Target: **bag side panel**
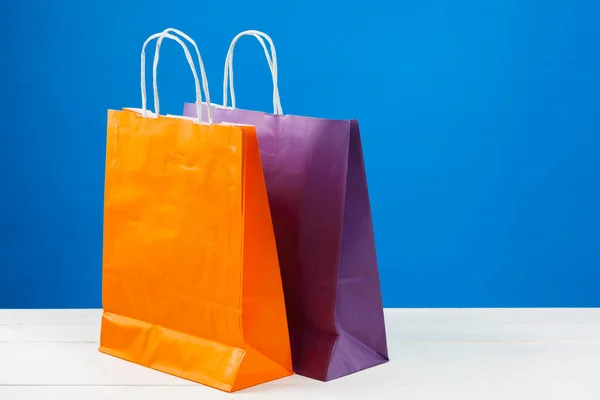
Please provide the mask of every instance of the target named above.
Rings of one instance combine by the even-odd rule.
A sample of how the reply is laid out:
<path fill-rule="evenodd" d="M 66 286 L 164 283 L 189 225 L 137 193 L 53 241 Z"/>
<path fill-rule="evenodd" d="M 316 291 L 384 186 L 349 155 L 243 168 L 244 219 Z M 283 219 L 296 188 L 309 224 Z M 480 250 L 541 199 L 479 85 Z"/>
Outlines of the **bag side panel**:
<path fill-rule="evenodd" d="M 350 134 L 350 138 L 341 250 L 337 285 L 336 312 L 336 320 L 339 336 L 328 373 L 328 379 L 333 379 L 387 361 L 388 357 L 381 291 L 368 189 L 358 122 L 353 120 Z"/>

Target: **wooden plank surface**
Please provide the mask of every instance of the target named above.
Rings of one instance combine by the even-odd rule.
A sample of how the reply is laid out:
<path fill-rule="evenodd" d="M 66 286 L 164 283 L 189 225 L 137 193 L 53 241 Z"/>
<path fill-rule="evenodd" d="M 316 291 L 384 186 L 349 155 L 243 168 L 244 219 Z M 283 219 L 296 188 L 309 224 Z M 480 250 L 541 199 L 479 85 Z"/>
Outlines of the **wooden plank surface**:
<path fill-rule="evenodd" d="M 600 400 L 600 309 L 388 309 L 386 316 L 391 362 L 335 381 L 324 383 L 297 376 L 282 379 L 230 395 L 98 353 L 100 310 L 0 310 L 0 399 L 169 399 L 223 399 L 228 398 L 269 399 L 466 399 L 529 399 Z"/>

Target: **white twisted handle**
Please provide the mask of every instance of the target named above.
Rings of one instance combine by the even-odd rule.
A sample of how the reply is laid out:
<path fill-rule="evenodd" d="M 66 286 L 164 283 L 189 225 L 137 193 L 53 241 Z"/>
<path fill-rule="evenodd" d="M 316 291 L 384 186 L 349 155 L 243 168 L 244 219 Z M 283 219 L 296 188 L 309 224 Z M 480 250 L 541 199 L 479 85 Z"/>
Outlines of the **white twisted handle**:
<path fill-rule="evenodd" d="M 233 77 L 233 58 L 235 45 L 240 38 L 247 35 L 253 36 L 259 41 L 262 46 L 271 71 L 273 82 L 273 100 L 274 114 L 283 114 L 279 95 L 278 84 L 277 58 L 274 44 L 270 37 L 265 33 L 257 30 L 248 30 L 240 33 L 233 39 L 229 48 L 226 58 L 224 71 L 223 90 L 223 105 L 227 107 L 228 99 L 228 86 L 231 97 L 232 108 L 236 108 L 235 101 L 235 95 Z M 263 39 L 267 40 L 270 46 L 270 55 L 265 43 Z"/>
<path fill-rule="evenodd" d="M 146 110 L 147 100 L 145 82 L 145 49 L 148 43 L 153 39 L 158 38 L 156 45 L 153 68 L 154 109 L 157 117 L 160 113 L 160 107 L 157 80 L 157 70 L 159 58 L 160 47 L 164 38 L 172 39 L 179 43 L 182 47 L 193 74 L 195 84 L 197 116 L 196 123 L 202 123 L 202 101 L 200 85 L 194 63 L 187 47 L 177 36 L 170 35 L 169 31 L 178 34 L 192 44 L 195 48 L 199 63 L 202 81 L 202 85 L 208 107 L 208 123 L 212 124 L 213 119 L 208 88 L 208 83 L 204 66 L 198 47 L 194 40 L 184 33 L 176 29 L 170 28 L 166 28 L 163 32 L 152 35 L 144 42 L 141 54 L 141 79 L 142 107 L 143 115 L 146 116 Z"/>

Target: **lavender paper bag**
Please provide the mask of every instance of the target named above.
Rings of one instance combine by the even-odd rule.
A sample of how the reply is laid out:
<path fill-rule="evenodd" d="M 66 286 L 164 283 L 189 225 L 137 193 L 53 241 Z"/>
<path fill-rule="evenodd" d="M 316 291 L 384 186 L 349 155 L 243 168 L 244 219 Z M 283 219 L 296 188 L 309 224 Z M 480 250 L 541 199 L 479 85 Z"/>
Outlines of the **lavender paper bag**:
<path fill-rule="evenodd" d="M 388 357 L 381 293 L 370 207 L 358 120 L 331 120 L 282 114 L 277 85 L 277 61 L 273 43 L 267 35 L 258 31 L 245 31 L 236 36 L 232 42 L 225 63 L 224 104 L 227 104 L 227 89 L 229 80 L 233 107 L 213 106 L 213 121 L 252 125 L 256 127 L 279 257 L 289 326 L 294 372 L 308 377 L 326 381 L 386 362 Z M 232 62 L 235 43 L 244 35 L 254 35 L 262 44 L 273 75 L 275 115 L 235 108 Z M 197 117 L 196 104 L 185 103 L 184 116 Z M 270 56 L 263 39 L 271 44 Z M 202 115 L 206 115 L 206 103 Z"/>

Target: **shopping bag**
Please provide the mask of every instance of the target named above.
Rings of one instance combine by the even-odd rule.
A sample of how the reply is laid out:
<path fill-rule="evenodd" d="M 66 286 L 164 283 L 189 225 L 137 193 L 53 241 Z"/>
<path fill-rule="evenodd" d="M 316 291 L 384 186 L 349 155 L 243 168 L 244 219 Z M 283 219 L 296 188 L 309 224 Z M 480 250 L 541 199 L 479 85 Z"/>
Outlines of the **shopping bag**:
<path fill-rule="evenodd" d="M 277 87 L 277 65 L 275 49 L 270 38 L 260 31 L 244 31 L 234 38 L 226 58 L 223 95 L 226 106 L 228 81 L 232 99 L 232 107 L 203 105 L 204 114 L 211 108 L 214 120 L 254 125 L 257 131 L 277 245 L 285 296 L 292 351 L 293 368 L 296 373 L 320 380 L 330 380 L 388 361 L 388 355 L 378 269 L 368 191 L 358 122 L 354 120 L 333 120 L 287 115 L 283 115 Z M 236 109 L 233 88 L 233 51 L 236 41 L 245 34 L 257 37 L 264 48 L 273 78 L 274 114 Z M 184 115 L 197 116 L 196 104 L 185 104 Z M 271 57 L 268 53 L 263 37 L 271 46 Z"/>
<path fill-rule="evenodd" d="M 168 30 L 148 38 L 142 51 L 142 109 L 108 110 L 104 219 L 103 276 L 103 309 L 100 351 L 148 367 L 226 391 L 233 391 L 292 374 L 291 356 L 283 292 L 274 237 L 255 128 L 215 124 L 208 108 L 208 124 L 186 118 L 160 115 L 156 76 L 161 41 L 165 37 L 176 40 L 183 48 L 195 78 L 197 105 L 201 102 L 199 81 L 188 49 L 178 37 L 170 35 L 169 31 L 178 33 L 193 44 L 198 55 L 206 100 L 210 104 L 206 77 L 198 49 L 193 41 L 179 31 Z M 146 110 L 145 81 L 145 48 L 149 41 L 157 38 L 154 71 L 155 114 Z"/>

